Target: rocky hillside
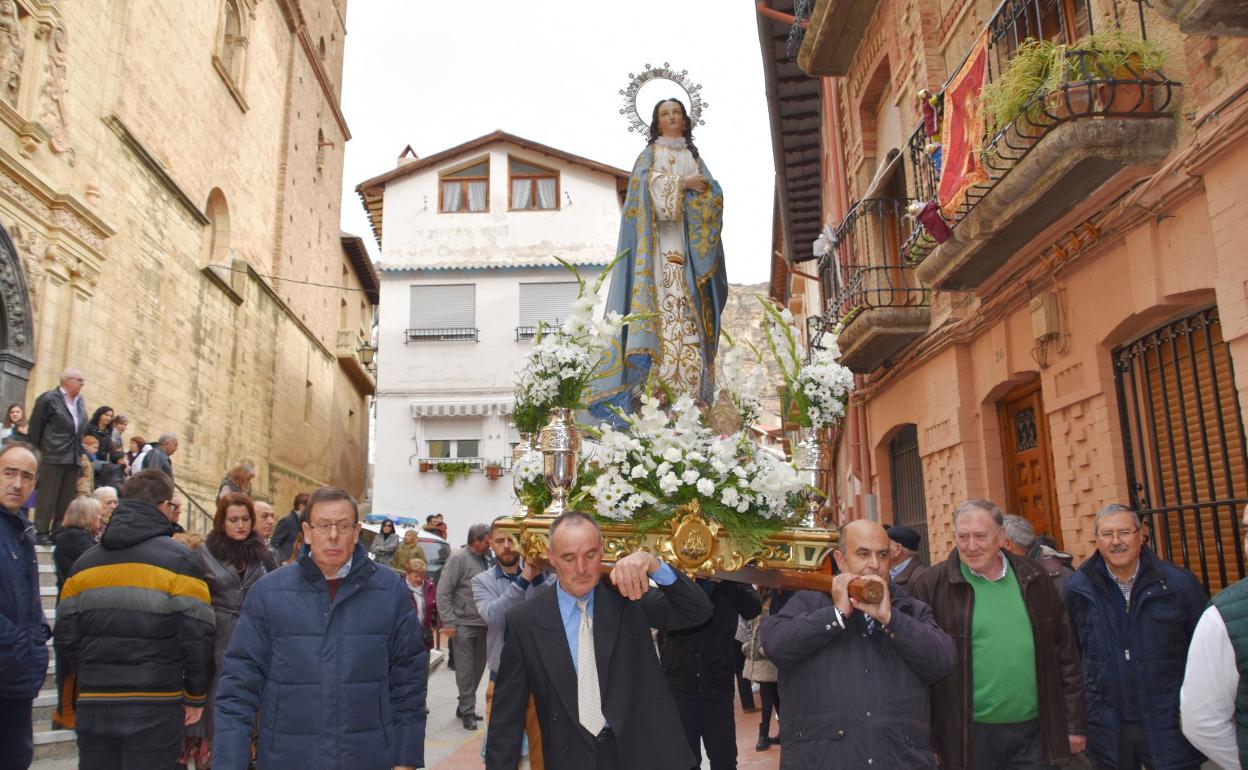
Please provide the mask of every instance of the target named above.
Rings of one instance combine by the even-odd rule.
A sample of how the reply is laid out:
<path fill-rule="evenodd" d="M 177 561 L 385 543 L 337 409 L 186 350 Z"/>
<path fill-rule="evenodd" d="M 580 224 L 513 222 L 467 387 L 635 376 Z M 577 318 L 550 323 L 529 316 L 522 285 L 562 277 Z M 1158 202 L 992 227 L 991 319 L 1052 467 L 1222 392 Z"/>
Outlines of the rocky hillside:
<path fill-rule="evenodd" d="M 776 388 L 781 381 L 778 368 L 767 350 L 763 329 L 764 310 L 755 295 L 766 296 L 768 289 L 767 282 L 750 285 L 730 284 L 728 299 L 721 318 L 723 328 L 739 345 L 748 341 L 764 353 L 763 363 L 750 365 L 764 368 L 769 386 L 765 394 L 763 424 L 778 425 L 779 403 Z"/>

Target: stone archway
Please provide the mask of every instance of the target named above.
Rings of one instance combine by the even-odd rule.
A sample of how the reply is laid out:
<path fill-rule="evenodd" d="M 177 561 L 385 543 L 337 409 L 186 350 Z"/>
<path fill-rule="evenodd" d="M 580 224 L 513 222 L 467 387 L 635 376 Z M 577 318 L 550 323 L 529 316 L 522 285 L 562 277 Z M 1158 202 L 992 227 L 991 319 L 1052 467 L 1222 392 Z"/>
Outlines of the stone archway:
<path fill-rule="evenodd" d="M 30 372 L 35 363 L 34 350 L 33 313 L 24 269 L 8 230 L 0 224 L 0 408 L 12 402 L 23 403 L 29 412 L 26 393 Z"/>

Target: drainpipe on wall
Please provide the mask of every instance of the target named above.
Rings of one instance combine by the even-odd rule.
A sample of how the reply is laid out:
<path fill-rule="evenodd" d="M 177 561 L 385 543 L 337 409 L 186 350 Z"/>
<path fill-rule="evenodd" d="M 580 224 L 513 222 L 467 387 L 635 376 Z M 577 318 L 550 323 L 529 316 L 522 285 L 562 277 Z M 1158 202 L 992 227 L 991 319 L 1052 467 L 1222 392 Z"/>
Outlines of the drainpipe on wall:
<path fill-rule="evenodd" d="M 829 154 L 831 168 L 830 191 L 831 204 L 830 213 L 833 221 L 840 222 L 848 212 L 848 187 L 843 136 L 843 118 L 840 99 L 841 80 L 829 77 L 823 79 L 823 95 L 825 102 L 832 150 Z M 859 482 L 859 488 L 851 493 L 849 518 L 862 518 L 868 515 L 866 500 L 870 474 L 870 456 L 866 434 L 866 419 L 865 408 L 861 405 L 851 405 L 847 416 L 848 430 L 841 432 L 841 440 L 846 451 L 849 475 Z M 854 375 L 855 390 L 861 389 L 864 381 L 861 375 Z M 842 480 L 833 478 L 831 492 L 836 490 Z M 845 500 L 846 495 L 842 493 L 840 497 Z"/>

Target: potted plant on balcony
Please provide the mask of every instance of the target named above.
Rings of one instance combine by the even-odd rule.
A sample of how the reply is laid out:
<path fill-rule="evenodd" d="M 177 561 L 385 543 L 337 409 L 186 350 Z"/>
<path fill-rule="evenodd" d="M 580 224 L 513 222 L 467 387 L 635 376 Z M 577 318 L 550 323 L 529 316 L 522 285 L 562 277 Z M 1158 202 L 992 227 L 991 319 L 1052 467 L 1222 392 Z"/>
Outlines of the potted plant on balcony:
<path fill-rule="evenodd" d="M 486 478 L 490 480 L 498 480 L 502 475 L 503 469 L 501 463 L 496 461 L 490 461 L 487 465 L 485 469 Z"/>
<path fill-rule="evenodd" d="M 419 460 L 419 471 L 422 473 L 426 473 L 430 471 L 432 466 L 432 462 L 426 459 Z"/>
<path fill-rule="evenodd" d="M 440 462 L 437 467 L 438 471 L 443 474 L 446 487 L 451 487 L 460 479 L 468 476 L 472 469 L 471 465 L 467 462 L 463 461 L 448 461 L 446 462 Z"/>

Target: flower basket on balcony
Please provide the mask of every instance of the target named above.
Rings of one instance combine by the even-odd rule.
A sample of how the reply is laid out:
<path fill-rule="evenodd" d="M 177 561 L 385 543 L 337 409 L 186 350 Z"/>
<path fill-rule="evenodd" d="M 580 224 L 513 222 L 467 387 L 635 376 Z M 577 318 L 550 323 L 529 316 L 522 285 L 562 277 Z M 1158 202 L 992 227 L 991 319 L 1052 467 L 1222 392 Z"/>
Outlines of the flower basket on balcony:
<path fill-rule="evenodd" d="M 491 462 L 486 466 L 485 471 L 486 478 L 490 480 L 497 480 L 501 478 L 503 471 L 501 464 L 496 462 Z"/>
<path fill-rule="evenodd" d="M 461 461 L 438 462 L 437 469 L 444 477 L 444 482 L 446 487 L 451 487 L 460 479 L 467 477 L 473 468 L 468 462 Z"/>
<path fill-rule="evenodd" d="M 1012 124 L 1022 136 L 1041 135 L 1053 124 L 1069 117 L 1085 116 L 1094 113 L 1132 113 L 1153 111 L 1152 81 L 1162 82 L 1158 72 L 1165 58 L 1156 44 L 1125 34 L 1121 29 L 1111 28 L 1085 37 L 1069 45 L 1031 38 L 1020 44 L 1003 73 L 983 87 L 980 98 L 983 109 L 986 145 Z"/>

